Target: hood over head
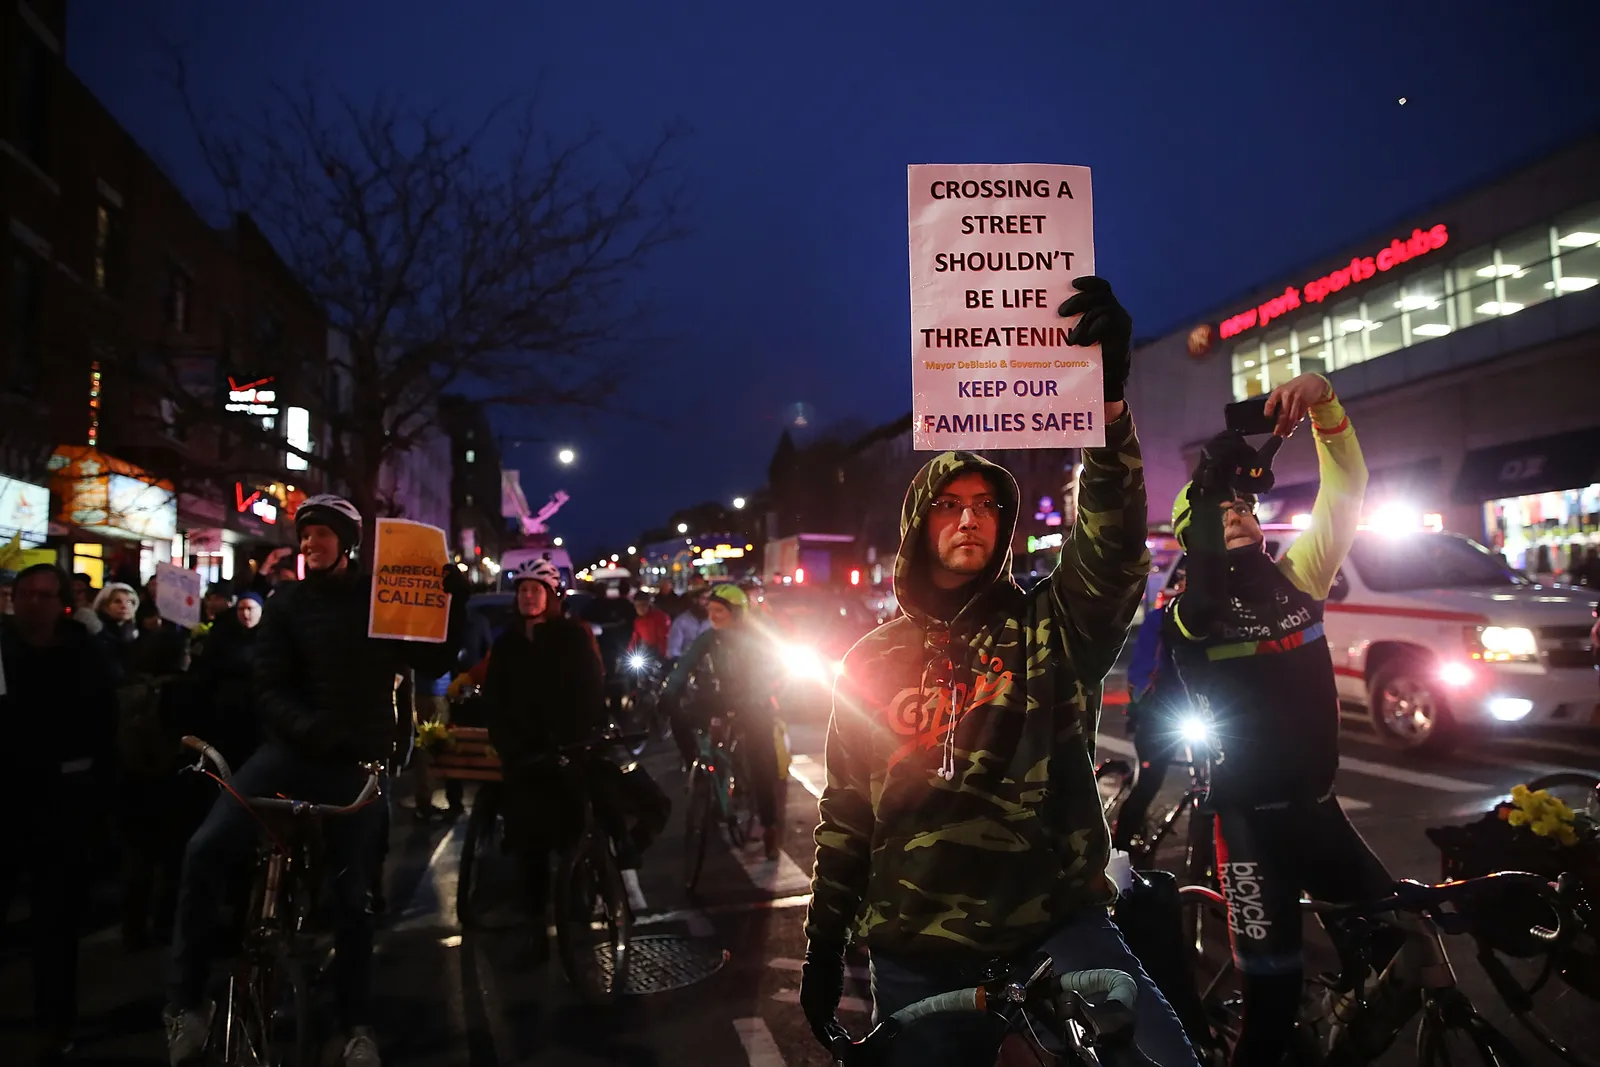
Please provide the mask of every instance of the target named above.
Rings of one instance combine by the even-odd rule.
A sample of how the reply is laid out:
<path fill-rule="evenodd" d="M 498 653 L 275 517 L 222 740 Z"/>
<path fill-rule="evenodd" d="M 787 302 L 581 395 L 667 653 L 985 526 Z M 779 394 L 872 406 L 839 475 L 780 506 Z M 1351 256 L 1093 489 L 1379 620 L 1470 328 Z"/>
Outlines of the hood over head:
<path fill-rule="evenodd" d="M 1005 468 L 971 452 L 953 451 L 936 455 L 925 464 L 911 482 L 903 502 L 900 527 L 901 540 L 893 578 L 893 590 L 904 612 L 921 627 L 944 624 L 929 611 L 931 584 L 926 538 L 927 522 L 932 501 L 954 478 L 970 472 L 985 476 L 1001 506 L 995 551 L 985 570 L 972 581 L 973 600 L 1000 582 L 1010 584 L 1011 542 L 1016 527 L 1019 492 L 1015 479 Z"/>

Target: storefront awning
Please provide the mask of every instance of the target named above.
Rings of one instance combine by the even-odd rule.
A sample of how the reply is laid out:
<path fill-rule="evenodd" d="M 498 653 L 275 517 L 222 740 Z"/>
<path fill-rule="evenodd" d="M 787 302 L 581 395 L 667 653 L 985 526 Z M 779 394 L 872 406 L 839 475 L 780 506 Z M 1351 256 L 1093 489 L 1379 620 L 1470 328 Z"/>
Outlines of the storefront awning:
<path fill-rule="evenodd" d="M 1452 492 L 1455 502 L 1461 504 L 1584 487 L 1600 481 L 1600 427 L 1468 452 Z"/>

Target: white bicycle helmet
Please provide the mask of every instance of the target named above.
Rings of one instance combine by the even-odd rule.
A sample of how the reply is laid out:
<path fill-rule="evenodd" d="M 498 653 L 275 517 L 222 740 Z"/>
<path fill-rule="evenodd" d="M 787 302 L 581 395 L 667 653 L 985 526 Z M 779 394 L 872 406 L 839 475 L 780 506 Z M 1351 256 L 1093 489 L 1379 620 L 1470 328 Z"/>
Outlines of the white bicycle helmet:
<path fill-rule="evenodd" d="M 346 553 L 361 544 L 363 521 L 359 509 L 347 499 L 331 494 L 320 494 L 309 498 L 300 505 L 295 514 L 295 528 L 297 537 L 301 535 L 304 527 L 310 525 L 323 525 L 332 530 L 338 538 L 342 549 Z"/>
<path fill-rule="evenodd" d="M 542 582 L 554 593 L 560 593 L 562 582 L 560 571 L 551 560 L 543 558 L 535 558 L 522 563 L 513 569 L 510 575 L 513 589 L 524 580 L 534 580 Z"/>

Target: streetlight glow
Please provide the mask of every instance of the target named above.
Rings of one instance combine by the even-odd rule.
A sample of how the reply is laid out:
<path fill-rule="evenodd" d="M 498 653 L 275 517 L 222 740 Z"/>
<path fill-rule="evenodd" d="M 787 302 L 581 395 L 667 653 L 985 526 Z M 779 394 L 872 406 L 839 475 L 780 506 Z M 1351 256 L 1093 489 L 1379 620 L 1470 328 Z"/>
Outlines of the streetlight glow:
<path fill-rule="evenodd" d="M 560 463 L 564 465 L 570 465 L 575 462 L 576 454 L 572 448 L 561 448 L 557 454 L 557 458 Z"/>
<path fill-rule="evenodd" d="M 687 533 L 688 529 L 687 523 L 680 522 L 677 526 L 677 532 L 681 534 Z"/>
<path fill-rule="evenodd" d="M 630 556 L 637 554 L 637 550 L 636 546 L 629 545 L 627 551 Z"/>
<path fill-rule="evenodd" d="M 746 505 L 746 498 L 741 496 L 733 498 L 733 506 L 736 510 L 743 509 Z"/>
<path fill-rule="evenodd" d="M 612 554 L 610 558 L 612 562 L 618 562 L 619 558 L 618 554 Z"/>
<path fill-rule="evenodd" d="M 553 539 L 553 545 L 556 547 L 562 547 L 564 543 L 563 538 L 558 536 Z"/>

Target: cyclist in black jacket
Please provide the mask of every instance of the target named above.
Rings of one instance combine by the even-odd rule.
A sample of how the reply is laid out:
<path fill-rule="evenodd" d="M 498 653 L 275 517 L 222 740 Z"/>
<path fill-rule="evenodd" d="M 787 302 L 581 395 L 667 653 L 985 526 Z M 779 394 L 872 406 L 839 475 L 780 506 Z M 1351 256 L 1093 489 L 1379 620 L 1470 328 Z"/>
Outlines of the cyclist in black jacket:
<path fill-rule="evenodd" d="M 347 804 L 367 777 L 361 763 L 387 761 L 394 747 L 396 675 L 411 670 L 430 678 L 446 672 L 456 657 L 469 591 L 457 568 L 445 566 L 445 588 L 451 595 L 449 637 L 441 644 L 380 640 L 367 637 L 373 576 L 355 571 L 350 558 L 362 539 L 360 511 L 344 499 L 324 494 L 307 500 L 294 516 L 307 578 L 281 586 L 267 602 L 254 669 L 258 705 L 269 739 L 234 775 L 232 786 L 242 796 L 286 795 L 316 803 Z M 172 1067 L 202 1057 L 215 1006 L 206 1000 L 208 951 L 230 874 L 248 862 L 260 831 L 254 816 L 230 795 L 223 794 L 187 846 L 180 889 L 166 1022 Z M 342 1025 L 350 1032 L 342 1056 L 346 1067 L 378 1067 L 380 1061 L 370 1023 L 370 968 L 373 934 L 367 907 L 368 867 L 377 852 L 372 841 L 382 822 L 378 805 L 327 822 L 326 863 L 333 873 L 337 920 L 334 977 Z"/>

